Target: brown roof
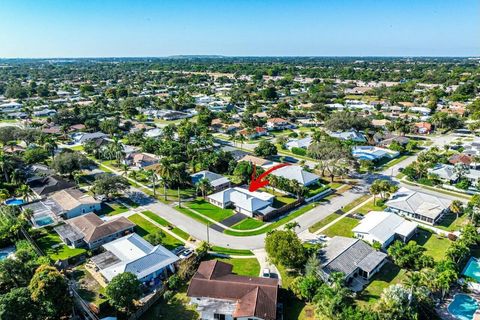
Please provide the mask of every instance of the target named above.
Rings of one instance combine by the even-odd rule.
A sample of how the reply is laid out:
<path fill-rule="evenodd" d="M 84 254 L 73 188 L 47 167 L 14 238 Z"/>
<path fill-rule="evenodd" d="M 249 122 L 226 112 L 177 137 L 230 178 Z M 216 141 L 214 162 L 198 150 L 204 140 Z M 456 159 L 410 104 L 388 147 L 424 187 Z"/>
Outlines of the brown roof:
<path fill-rule="evenodd" d="M 52 199 L 58 204 L 65 210 L 70 210 L 75 208 L 82 204 L 89 204 L 100 203 L 91 196 L 79 190 L 80 189 L 71 188 L 69 189 L 65 189 L 54 193 L 49 197 Z"/>
<path fill-rule="evenodd" d="M 257 166 L 262 166 L 267 164 L 271 162 L 272 161 L 268 160 L 251 155 L 246 155 L 241 159 L 238 161 L 244 161 L 249 162 Z"/>
<path fill-rule="evenodd" d="M 124 217 L 121 217 L 107 221 L 106 222 L 101 219 L 94 213 L 90 213 L 85 215 L 74 218 L 66 221 L 66 223 L 77 229 L 80 233 L 84 234 L 84 239 L 86 243 L 92 242 L 118 232 L 129 229 L 134 228 L 136 225 Z"/>
<path fill-rule="evenodd" d="M 234 300 L 237 304 L 233 316 L 236 317 L 255 317 L 267 320 L 275 320 L 276 318 L 278 287 L 278 280 L 269 278 L 251 277 L 232 274 L 233 265 L 215 260 L 201 262 L 199 267 L 196 273 L 192 279 L 187 292 L 187 296 L 192 297 L 202 297 L 229 300 Z"/>
<path fill-rule="evenodd" d="M 283 123 L 288 121 L 282 118 L 271 118 L 266 122 L 273 123 Z"/>
<path fill-rule="evenodd" d="M 472 157 L 469 156 L 465 154 L 454 154 L 456 155 L 452 155 L 449 159 L 449 162 L 453 164 L 461 163 L 464 164 L 469 165 L 471 164 L 473 160 Z"/>

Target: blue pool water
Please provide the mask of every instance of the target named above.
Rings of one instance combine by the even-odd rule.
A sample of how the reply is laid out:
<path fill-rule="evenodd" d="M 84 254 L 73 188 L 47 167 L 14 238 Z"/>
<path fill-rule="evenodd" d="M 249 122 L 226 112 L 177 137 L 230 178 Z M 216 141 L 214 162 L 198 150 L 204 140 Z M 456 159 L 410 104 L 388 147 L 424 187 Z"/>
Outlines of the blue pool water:
<path fill-rule="evenodd" d="M 13 198 L 11 199 L 7 199 L 5 202 L 6 205 L 16 206 L 24 204 L 24 200 L 23 199 L 19 199 Z"/>
<path fill-rule="evenodd" d="M 0 261 L 3 260 L 7 258 L 9 254 L 5 252 L 0 252 Z"/>
<path fill-rule="evenodd" d="M 458 294 L 454 296 L 454 300 L 450 303 L 448 307 L 448 311 L 459 320 L 473 320 L 475 312 L 478 308 L 478 304 L 476 300 L 470 296 L 465 294 Z"/>
<path fill-rule="evenodd" d="M 480 283 L 480 260 L 474 257 L 471 257 L 464 269 L 462 273 L 462 274 L 474 279 L 477 283 Z"/>
<path fill-rule="evenodd" d="M 45 226 L 53 223 L 55 221 L 49 216 L 44 216 L 40 217 L 35 217 L 35 223 L 39 226 Z"/>

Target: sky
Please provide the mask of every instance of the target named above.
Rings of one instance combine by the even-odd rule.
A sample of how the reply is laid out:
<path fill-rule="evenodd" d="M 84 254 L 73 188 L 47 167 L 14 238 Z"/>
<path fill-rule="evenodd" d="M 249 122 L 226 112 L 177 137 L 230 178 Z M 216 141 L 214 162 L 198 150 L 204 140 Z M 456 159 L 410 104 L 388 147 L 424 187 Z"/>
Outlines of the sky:
<path fill-rule="evenodd" d="M 480 56 L 480 0 L 234 0 L 55 0 L 0 0 L 0 58 L 89 57 L 156 57 L 175 55 L 277 56 Z"/>

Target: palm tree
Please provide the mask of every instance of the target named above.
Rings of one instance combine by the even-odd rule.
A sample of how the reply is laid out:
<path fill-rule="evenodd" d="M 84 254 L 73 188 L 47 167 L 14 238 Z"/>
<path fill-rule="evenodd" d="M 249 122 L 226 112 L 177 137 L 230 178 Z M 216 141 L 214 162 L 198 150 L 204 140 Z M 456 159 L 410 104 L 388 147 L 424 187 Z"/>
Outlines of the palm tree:
<path fill-rule="evenodd" d="M 201 193 L 203 198 L 206 199 L 206 195 L 209 194 L 207 193 L 213 190 L 213 188 L 209 180 L 205 178 L 203 178 L 197 183 L 196 188 L 197 186 L 197 191 L 199 190 Z"/>
<path fill-rule="evenodd" d="M 48 139 L 44 144 L 44 149 L 51 155 L 52 159 L 53 160 L 55 156 L 55 152 L 58 146 L 56 142 L 52 139 Z"/>
<path fill-rule="evenodd" d="M 2 171 L 6 182 L 8 183 L 10 179 L 9 177 L 9 173 L 13 167 L 13 162 L 10 156 L 7 155 L 2 152 L 0 152 L 0 171 Z"/>
<path fill-rule="evenodd" d="M 463 206 L 461 201 L 457 200 L 453 200 L 449 208 L 452 213 L 456 214 L 456 218 L 458 219 L 459 215 L 463 210 Z"/>
<path fill-rule="evenodd" d="M 129 167 L 128 165 L 124 163 L 121 167 L 122 167 L 122 176 L 126 176 L 128 175 Z"/>
<path fill-rule="evenodd" d="M 416 289 L 420 287 L 422 282 L 422 276 L 420 272 L 409 272 L 403 283 L 406 288 L 410 289 L 409 302 L 410 303 L 411 303 Z"/>
<path fill-rule="evenodd" d="M 238 139 L 237 139 L 240 143 L 240 148 L 241 150 L 243 146 L 243 142 L 244 143 L 246 139 L 244 135 L 240 134 L 238 135 Z"/>
<path fill-rule="evenodd" d="M 21 197 L 26 201 L 24 202 L 28 202 L 29 198 L 30 200 L 33 195 L 33 194 L 32 190 L 28 187 L 28 185 L 23 184 L 18 188 L 18 192 Z"/>
<path fill-rule="evenodd" d="M 376 196 L 380 194 L 382 192 L 381 188 L 380 183 L 377 183 L 381 180 L 375 180 L 372 184 L 369 189 L 369 192 L 373 195 L 374 199 L 373 203 L 376 205 Z"/>
<path fill-rule="evenodd" d="M 6 189 L 0 189 L 0 201 L 3 202 L 9 198 L 10 198 L 10 194 L 8 190 Z"/>

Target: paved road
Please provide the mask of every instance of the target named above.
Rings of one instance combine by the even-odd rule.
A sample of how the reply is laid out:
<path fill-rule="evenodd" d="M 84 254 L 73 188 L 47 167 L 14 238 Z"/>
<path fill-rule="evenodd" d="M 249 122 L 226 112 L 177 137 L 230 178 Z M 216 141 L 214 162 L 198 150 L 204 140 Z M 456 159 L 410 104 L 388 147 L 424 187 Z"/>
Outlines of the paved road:
<path fill-rule="evenodd" d="M 261 249 L 264 245 L 265 234 L 254 236 L 246 236 L 240 237 L 227 235 L 209 228 L 207 233 L 207 226 L 202 223 L 183 214 L 166 204 L 156 201 L 156 202 L 146 205 L 145 208 L 164 218 L 199 240 L 209 240 L 211 244 L 226 247 L 237 249 Z M 332 198 L 330 202 L 320 204 L 316 207 L 293 220 L 299 223 L 300 227 L 296 229 L 297 233 L 301 233 L 308 229 L 309 226 L 323 219 L 333 212 L 342 208 L 349 203 L 367 193 L 369 184 L 375 179 L 381 177 L 390 177 L 394 180 L 399 168 L 404 167 L 416 159 L 415 155 L 404 160 L 398 164 L 378 174 L 372 175 L 364 175 L 357 187 L 349 190 L 336 197 Z M 435 145 L 442 145 L 450 142 L 457 137 L 431 137 Z M 425 192 L 440 196 L 445 196 L 445 195 L 428 190 L 421 189 Z"/>

